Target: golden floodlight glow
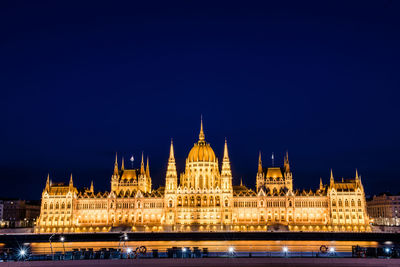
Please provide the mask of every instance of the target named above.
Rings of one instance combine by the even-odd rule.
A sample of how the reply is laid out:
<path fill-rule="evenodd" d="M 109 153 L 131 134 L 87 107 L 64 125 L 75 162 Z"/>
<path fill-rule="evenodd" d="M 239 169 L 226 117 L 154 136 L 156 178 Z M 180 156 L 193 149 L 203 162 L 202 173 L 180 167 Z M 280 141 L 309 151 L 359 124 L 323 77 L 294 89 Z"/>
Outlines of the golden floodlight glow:
<path fill-rule="evenodd" d="M 167 232 L 184 231 L 330 231 L 360 232 L 371 231 L 370 220 L 367 214 L 364 190 L 360 177 L 357 172 L 354 179 L 335 181 L 332 170 L 328 184 L 323 184 L 321 178 L 317 190 L 303 190 L 293 189 L 293 175 L 290 169 L 288 153 L 286 153 L 282 167 L 273 166 L 268 168 L 263 167 L 260 152 L 256 180 L 256 190 L 251 189 L 242 183 L 233 186 L 231 167 L 226 139 L 221 166 L 209 143 L 206 142 L 203 125 L 201 121 L 199 139 L 191 149 L 187 158 L 184 172 L 178 178 L 172 139 L 170 149 L 164 186 L 152 190 L 152 180 L 150 174 L 149 158 L 145 161 L 142 153 L 140 169 L 127 169 L 122 158 L 120 166 L 116 155 L 113 173 L 111 177 L 111 192 L 95 192 L 93 182 L 87 189 L 79 190 L 74 186 L 72 175 L 68 184 L 52 183 L 49 175 L 42 196 L 41 212 L 34 231 L 55 233 L 76 232 L 108 232 L 114 227 L 128 227 L 133 231 L 163 231 Z"/>

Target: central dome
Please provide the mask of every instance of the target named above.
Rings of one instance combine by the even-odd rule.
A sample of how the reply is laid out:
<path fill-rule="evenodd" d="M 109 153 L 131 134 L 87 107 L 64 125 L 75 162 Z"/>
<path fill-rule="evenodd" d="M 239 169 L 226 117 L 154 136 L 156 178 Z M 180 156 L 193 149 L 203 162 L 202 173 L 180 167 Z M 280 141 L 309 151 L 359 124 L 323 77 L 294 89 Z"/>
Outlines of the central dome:
<path fill-rule="evenodd" d="M 205 140 L 205 136 L 203 130 L 203 124 L 201 120 L 201 127 L 199 136 L 199 140 L 190 151 L 188 157 L 188 161 L 191 162 L 214 162 L 216 161 L 216 157 L 214 152 L 210 145 L 211 144 L 206 143 Z"/>

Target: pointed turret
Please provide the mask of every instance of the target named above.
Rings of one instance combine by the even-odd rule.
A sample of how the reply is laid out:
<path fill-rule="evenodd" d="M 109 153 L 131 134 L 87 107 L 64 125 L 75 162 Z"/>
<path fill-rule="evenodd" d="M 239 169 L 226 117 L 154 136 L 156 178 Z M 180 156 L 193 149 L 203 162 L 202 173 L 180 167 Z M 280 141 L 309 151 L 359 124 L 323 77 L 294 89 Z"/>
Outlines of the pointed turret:
<path fill-rule="evenodd" d="M 240 181 L 240 186 L 243 186 L 242 177 Z"/>
<path fill-rule="evenodd" d="M 146 172 L 146 176 L 149 177 L 150 177 L 149 162 L 149 157 L 147 157 Z"/>
<path fill-rule="evenodd" d="M 72 189 L 73 187 L 73 177 L 71 172 L 69 184 L 69 188 Z"/>
<path fill-rule="evenodd" d="M 93 180 L 91 182 L 90 188 L 90 192 L 94 193 L 94 189 Z"/>
<path fill-rule="evenodd" d="M 330 184 L 333 185 L 334 184 L 334 180 L 333 171 L 331 168 L 330 173 Z"/>
<path fill-rule="evenodd" d="M 227 144 L 227 140 L 225 137 L 224 152 L 223 160 L 228 160 L 229 162 L 228 149 Z"/>
<path fill-rule="evenodd" d="M 358 180 L 359 179 L 358 170 L 356 169 L 355 179 Z"/>
<path fill-rule="evenodd" d="M 49 174 L 48 174 L 46 182 L 45 190 L 48 191 L 50 188 L 50 181 Z"/>
<path fill-rule="evenodd" d="M 225 190 L 231 190 L 232 186 L 232 174 L 231 170 L 230 161 L 228 153 L 227 139 L 225 138 L 224 150 L 223 161 L 222 160 L 221 176 L 222 188 Z"/>
<path fill-rule="evenodd" d="M 175 159 L 174 154 L 173 141 L 171 138 L 170 152 L 167 169 L 166 176 L 166 189 L 170 191 L 175 190 L 177 187 L 177 175 Z"/>
<path fill-rule="evenodd" d="M 261 151 L 259 151 L 259 155 L 258 166 L 258 173 L 262 173 L 263 169 L 262 171 L 262 162 L 261 155 Z"/>
<path fill-rule="evenodd" d="M 319 189 L 322 190 L 323 188 L 322 178 L 320 178 L 320 180 Z"/>
<path fill-rule="evenodd" d="M 290 166 L 288 156 L 288 151 L 286 151 L 286 154 L 284 158 L 284 168 L 286 173 L 290 172 Z"/>
<path fill-rule="evenodd" d="M 122 157 L 121 168 L 122 172 L 124 169 L 124 157 Z"/>
<path fill-rule="evenodd" d="M 142 151 L 141 167 L 140 172 L 140 174 L 145 174 L 144 160 L 144 156 Z"/>
<path fill-rule="evenodd" d="M 199 142 L 203 142 L 205 141 L 205 137 L 203 128 L 203 124 L 202 115 L 201 117 L 201 123 L 199 137 Z"/>
<path fill-rule="evenodd" d="M 117 156 L 117 152 L 115 158 L 114 171 L 114 175 L 117 175 L 118 173 L 118 165 Z"/>

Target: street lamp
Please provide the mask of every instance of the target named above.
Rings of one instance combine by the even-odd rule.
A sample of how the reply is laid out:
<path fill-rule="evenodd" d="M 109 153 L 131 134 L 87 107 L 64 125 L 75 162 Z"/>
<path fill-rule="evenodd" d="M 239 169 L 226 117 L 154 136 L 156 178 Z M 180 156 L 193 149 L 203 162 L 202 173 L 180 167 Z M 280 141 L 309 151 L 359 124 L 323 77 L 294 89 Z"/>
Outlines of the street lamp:
<path fill-rule="evenodd" d="M 65 256 L 65 243 L 64 245 L 65 238 L 66 237 L 62 236 L 60 238 L 61 243 L 62 242 L 64 254 Z"/>
<path fill-rule="evenodd" d="M 52 245 L 51 240 L 54 236 L 56 234 L 52 234 L 49 238 L 50 248 L 51 248 L 52 260 L 54 260 L 53 248 Z"/>
<path fill-rule="evenodd" d="M 289 250 L 287 246 L 284 246 L 282 249 L 283 252 L 285 257 L 287 256 Z"/>

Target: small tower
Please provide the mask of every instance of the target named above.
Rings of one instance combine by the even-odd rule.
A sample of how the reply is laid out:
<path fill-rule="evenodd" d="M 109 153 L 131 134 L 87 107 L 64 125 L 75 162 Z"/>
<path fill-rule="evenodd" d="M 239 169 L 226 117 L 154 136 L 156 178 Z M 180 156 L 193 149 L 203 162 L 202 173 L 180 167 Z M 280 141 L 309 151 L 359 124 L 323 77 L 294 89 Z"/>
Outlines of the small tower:
<path fill-rule="evenodd" d="M 113 173 L 111 177 L 111 191 L 117 192 L 118 190 L 118 185 L 120 176 L 118 168 L 117 154 L 116 152 L 115 158 L 114 169 Z"/>
<path fill-rule="evenodd" d="M 232 187 L 232 174 L 231 170 L 230 161 L 228 153 L 227 140 L 225 139 L 224 149 L 224 153 L 223 158 L 221 172 L 221 177 L 222 189 L 225 191 L 231 191 Z"/>
<path fill-rule="evenodd" d="M 90 190 L 89 191 L 93 193 L 94 193 L 94 189 L 93 180 L 91 181 Z"/>
<path fill-rule="evenodd" d="M 322 178 L 320 178 L 319 190 L 323 190 L 323 187 Z"/>
<path fill-rule="evenodd" d="M 166 191 L 170 193 L 175 193 L 175 191 L 177 187 L 177 177 L 176 164 L 174 155 L 173 140 L 171 139 L 170 149 L 170 153 L 168 163 L 166 175 L 166 183 L 165 188 L 166 186 Z"/>
<path fill-rule="evenodd" d="M 286 154 L 284 158 L 284 169 L 285 173 L 289 173 L 290 171 L 290 166 L 288 156 L 288 151 L 286 151 Z"/>
<path fill-rule="evenodd" d="M 333 170 L 331 168 L 330 173 L 330 186 L 333 186 L 334 182 Z"/>
<path fill-rule="evenodd" d="M 288 151 L 286 151 L 286 154 L 284 158 L 284 175 L 283 173 L 286 188 L 290 190 L 293 190 L 293 176 L 291 170 L 290 172 L 290 167 L 289 160 Z"/>
<path fill-rule="evenodd" d="M 124 157 L 122 157 L 121 167 L 121 171 L 124 171 L 125 167 L 124 169 Z"/>
<path fill-rule="evenodd" d="M 257 192 L 263 187 L 265 186 L 265 175 L 263 171 L 261 155 L 261 151 L 259 152 L 258 167 L 258 171 L 256 177 L 256 188 Z"/>
<path fill-rule="evenodd" d="M 148 177 L 146 174 L 145 166 L 144 161 L 144 156 L 142 151 L 142 155 L 141 164 L 140 173 L 138 179 L 138 189 L 145 193 L 150 191 L 148 187 Z"/>

